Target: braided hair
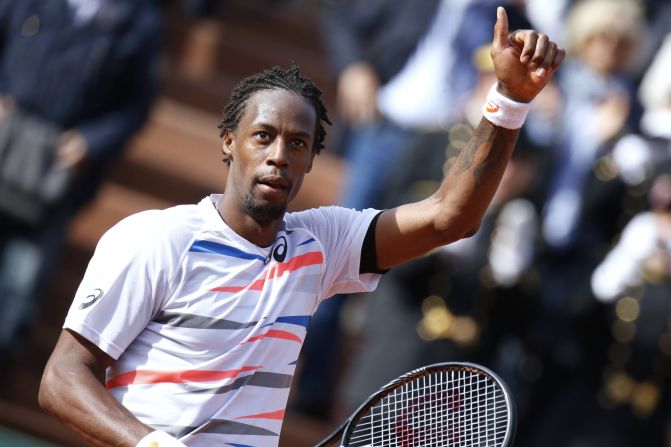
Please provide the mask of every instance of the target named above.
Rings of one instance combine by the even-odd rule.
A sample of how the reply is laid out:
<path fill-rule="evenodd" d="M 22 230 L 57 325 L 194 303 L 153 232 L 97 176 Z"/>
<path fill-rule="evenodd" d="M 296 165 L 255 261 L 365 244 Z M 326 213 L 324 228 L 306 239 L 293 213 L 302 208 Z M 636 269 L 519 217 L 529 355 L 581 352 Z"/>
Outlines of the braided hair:
<path fill-rule="evenodd" d="M 249 98 L 258 91 L 262 90 L 283 89 L 297 94 L 303 97 L 313 106 L 317 116 L 316 136 L 312 151 L 317 155 L 324 146 L 324 141 L 326 134 L 324 123 L 331 124 L 325 107 L 321 99 L 321 91 L 311 79 L 301 74 L 299 66 L 294 64 L 286 70 L 276 66 L 246 78 L 234 87 L 231 93 L 230 98 L 223 111 L 223 119 L 218 126 L 220 130 L 220 137 L 224 136 L 227 130 L 236 130 Z"/>

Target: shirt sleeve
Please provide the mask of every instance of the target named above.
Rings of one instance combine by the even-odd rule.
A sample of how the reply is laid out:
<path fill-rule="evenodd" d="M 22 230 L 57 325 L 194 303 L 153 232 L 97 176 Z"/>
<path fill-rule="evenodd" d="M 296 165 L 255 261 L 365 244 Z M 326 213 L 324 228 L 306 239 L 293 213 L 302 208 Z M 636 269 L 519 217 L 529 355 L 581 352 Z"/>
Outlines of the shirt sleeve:
<path fill-rule="evenodd" d="M 73 301 L 63 327 L 78 333 L 93 343 L 110 356 L 117 359 L 159 310 L 167 294 L 169 279 L 176 263 L 175 255 L 163 232 L 155 230 L 160 227 L 157 211 L 148 211 L 126 218 L 108 231 L 100 240 Z"/>
<path fill-rule="evenodd" d="M 320 301 L 338 293 L 352 293 L 373 291 L 376 287 L 382 274 L 376 273 L 360 273 L 360 266 L 363 242 L 369 226 L 380 210 L 368 209 L 361 211 L 340 207 L 330 206 L 305 211 L 291 214 L 291 222 L 306 228 L 315 235 L 323 247 L 325 261 L 320 293 Z"/>

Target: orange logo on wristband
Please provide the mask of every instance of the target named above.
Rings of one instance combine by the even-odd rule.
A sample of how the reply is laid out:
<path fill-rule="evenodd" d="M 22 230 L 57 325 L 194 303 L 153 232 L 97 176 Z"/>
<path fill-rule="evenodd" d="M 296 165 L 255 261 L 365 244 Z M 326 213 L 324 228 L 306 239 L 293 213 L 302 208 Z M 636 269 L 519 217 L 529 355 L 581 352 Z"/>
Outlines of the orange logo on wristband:
<path fill-rule="evenodd" d="M 487 103 L 485 110 L 489 113 L 495 113 L 499 110 L 499 106 L 490 100 L 488 100 Z"/>

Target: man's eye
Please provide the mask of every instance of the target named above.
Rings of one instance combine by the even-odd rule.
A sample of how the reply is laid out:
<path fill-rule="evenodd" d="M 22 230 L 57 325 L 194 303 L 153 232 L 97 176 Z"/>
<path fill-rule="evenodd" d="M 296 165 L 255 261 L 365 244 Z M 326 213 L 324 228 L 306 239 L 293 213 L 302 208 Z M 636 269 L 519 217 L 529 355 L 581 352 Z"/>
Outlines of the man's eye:
<path fill-rule="evenodd" d="M 263 131 L 259 131 L 259 132 L 254 133 L 254 135 L 257 139 L 264 140 L 268 139 L 269 137 L 269 136 L 268 132 Z"/>
<path fill-rule="evenodd" d="M 300 140 L 293 140 L 293 145 L 298 148 L 303 148 L 307 147 L 306 143 L 304 141 Z"/>

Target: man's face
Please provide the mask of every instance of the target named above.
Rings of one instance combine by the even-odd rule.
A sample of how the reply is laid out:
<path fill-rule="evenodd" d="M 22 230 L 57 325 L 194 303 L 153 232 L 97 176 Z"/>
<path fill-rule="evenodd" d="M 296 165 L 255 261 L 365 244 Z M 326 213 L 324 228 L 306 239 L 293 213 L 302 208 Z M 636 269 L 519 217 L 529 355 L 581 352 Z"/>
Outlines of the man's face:
<path fill-rule="evenodd" d="M 312 149 L 314 144 L 317 118 L 315 110 L 303 97 L 283 89 L 260 90 L 249 98 L 236 130 L 225 132 L 222 151 L 232 160 L 229 171 L 226 190 L 227 194 L 234 194 L 238 199 L 242 210 L 261 224 L 269 223 L 282 217 L 289 203 L 299 191 L 304 175 L 312 168 L 313 154 Z"/>
<path fill-rule="evenodd" d="M 587 39 L 581 51 L 581 55 L 584 61 L 600 74 L 605 75 L 610 75 L 623 69 L 630 59 L 631 54 L 635 47 L 634 43 L 628 39 L 611 32 L 601 32 L 595 34 Z"/>

